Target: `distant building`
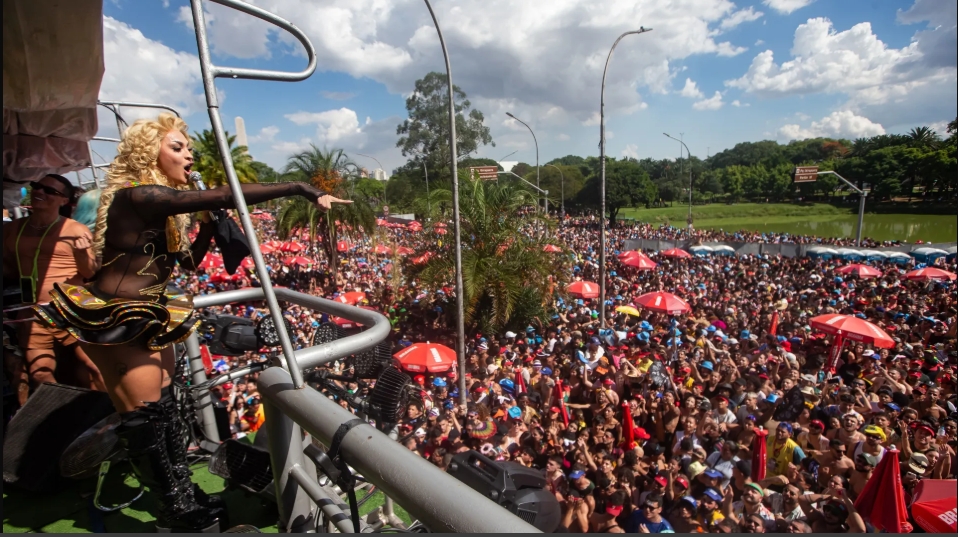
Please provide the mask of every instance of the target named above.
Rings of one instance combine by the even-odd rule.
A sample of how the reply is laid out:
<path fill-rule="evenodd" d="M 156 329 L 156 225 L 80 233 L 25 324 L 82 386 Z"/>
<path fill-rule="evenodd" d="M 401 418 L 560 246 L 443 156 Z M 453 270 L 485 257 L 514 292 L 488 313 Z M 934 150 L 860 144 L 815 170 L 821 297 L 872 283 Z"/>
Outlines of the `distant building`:
<path fill-rule="evenodd" d="M 387 181 L 388 179 L 385 170 L 381 169 L 382 168 L 377 168 L 374 172 L 374 178 L 379 181 Z"/>
<path fill-rule="evenodd" d="M 236 141 L 236 146 L 244 146 L 248 147 L 248 140 L 244 121 L 242 117 L 237 116 L 235 119 Z"/>

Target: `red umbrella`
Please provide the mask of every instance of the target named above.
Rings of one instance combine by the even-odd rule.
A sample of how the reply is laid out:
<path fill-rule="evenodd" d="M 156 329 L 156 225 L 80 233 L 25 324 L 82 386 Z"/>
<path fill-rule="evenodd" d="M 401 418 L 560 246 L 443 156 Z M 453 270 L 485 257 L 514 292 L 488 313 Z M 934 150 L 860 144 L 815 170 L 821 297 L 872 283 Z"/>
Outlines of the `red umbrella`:
<path fill-rule="evenodd" d="M 339 317 L 332 316 L 331 321 L 345 329 L 357 328 L 358 327 L 363 326 L 362 324 L 351 320 Z M 369 306 L 359 306 L 360 308 L 372 311 L 379 311 L 374 308 Z"/>
<path fill-rule="evenodd" d="M 266 254 L 272 254 L 275 250 L 275 248 L 268 243 L 264 244 L 260 244 L 260 252 L 265 255 Z"/>
<path fill-rule="evenodd" d="M 947 271 L 932 267 L 928 267 L 920 269 L 913 270 L 905 274 L 906 279 L 919 281 L 940 280 L 946 280 L 953 281 L 957 278 L 956 274 Z"/>
<path fill-rule="evenodd" d="M 422 224 L 417 221 L 412 221 L 406 225 L 407 228 L 412 231 L 420 231 L 422 228 Z"/>
<path fill-rule="evenodd" d="M 617 258 L 620 260 L 624 260 L 624 259 L 638 255 L 640 255 L 640 252 L 633 250 L 629 250 L 631 251 L 624 251 L 619 254 L 618 254 Z"/>
<path fill-rule="evenodd" d="M 427 252 L 422 255 L 412 259 L 412 263 L 416 265 L 424 264 L 435 255 L 431 252 Z"/>
<path fill-rule="evenodd" d="M 255 264 L 251 257 L 246 257 L 241 261 L 240 266 L 241 267 L 245 269 L 252 270 L 256 269 L 255 268 Z"/>
<path fill-rule="evenodd" d="M 341 252 L 345 252 L 348 251 L 351 246 L 347 241 L 342 240 L 337 242 L 337 251 Z"/>
<path fill-rule="evenodd" d="M 882 271 L 868 265 L 858 264 L 850 264 L 836 270 L 836 273 L 843 275 L 853 275 L 862 278 L 879 278 L 883 275 Z"/>
<path fill-rule="evenodd" d="M 689 258 L 693 257 L 691 254 L 684 250 L 677 248 L 672 248 L 660 252 L 660 254 L 667 257 L 680 258 Z"/>
<path fill-rule="evenodd" d="M 639 253 L 639 254 L 627 257 L 621 260 L 621 263 L 626 266 L 637 268 L 640 270 L 653 270 L 657 265 L 656 263 L 643 254 Z"/>
<path fill-rule="evenodd" d="M 271 240 L 264 243 L 263 244 L 264 246 L 268 246 L 274 249 L 278 249 L 282 246 L 282 242 L 275 240 Z"/>
<path fill-rule="evenodd" d="M 283 243 L 280 247 L 280 251 L 290 253 L 296 253 L 300 252 L 306 248 L 300 243 L 290 241 L 290 242 Z"/>
<path fill-rule="evenodd" d="M 599 295 L 599 287 L 597 283 L 584 281 L 578 281 L 572 283 L 567 287 L 567 291 L 572 295 L 585 299 L 592 298 L 597 298 Z"/>
<path fill-rule="evenodd" d="M 563 252 L 561 248 L 555 245 L 549 244 L 548 244 L 543 247 L 543 251 L 549 253 L 556 253 Z"/>
<path fill-rule="evenodd" d="M 751 477 L 752 481 L 757 482 L 765 479 L 767 467 L 767 439 L 769 432 L 763 428 L 754 428 L 755 435 L 753 441 L 752 452 Z"/>
<path fill-rule="evenodd" d="M 899 452 L 893 448 L 889 448 L 885 453 L 872 475 L 855 501 L 855 508 L 865 521 L 870 522 L 877 532 L 883 530 L 889 533 L 910 533 L 913 528 L 908 521 L 908 513 L 901 481 L 899 462 Z"/>
<path fill-rule="evenodd" d="M 366 294 L 363 292 L 346 292 L 337 297 L 335 300 L 342 303 L 351 305 L 355 305 L 361 301 L 366 299 Z"/>
<path fill-rule="evenodd" d="M 874 324 L 858 317 L 839 314 L 827 314 L 814 317 L 809 321 L 812 328 L 833 335 L 839 335 L 851 340 L 874 345 L 880 348 L 895 348 L 895 342 L 886 332 Z"/>
<path fill-rule="evenodd" d="M 222 256 L 216 254 L 208 253 L 197 267 L 198 269 L 209 270 L 223 267 L 224 265 Z"/>
<path fill-rule="evenodd" d="M 956 480 L 932 480 L 922 479 L 916 486 L 914 500 L 911 506 L 912 519 L 928 533 L 955 533 L 958 529 L 956 513 L 958 506 L 958 498 L 956 498 Z"/>
<path fill-rule="evenodd" d="M 444 228 L 448 226 L 446 224 L 442 222 L 437 222 L 434 227 Z"/>
<path fill-rule="evenodd" d="M 446 372 L 456 363 L 456 352 L 445 345 L 427 343 L 415 343 L 393 355 L 402 368 L 412 372 Z"/>
<path fill-rule="evenodd" d="M 401 246 L 397 248 L 396 252 L 400 255 L 407 255 L 411 254 L 415 252 L 412 248 Z"/>
<path fill-rule="evenodd" d="M 377 218 L 376 222 L 377 224 L 377 226 L 385 226 L 389 223 L 388 222 L 387 220 L 381 218 Z"/>
<path fill-rule="evenodd" d="M 444 228 L 438 228 L 434 229 L 435 233 L 442 235 L 443 235 L 447 234 L 448 230 Z"/>
<path fill-rule="evenodd" d="M 664 292 L 655 292 L 642 295 L 635 299 L 635 304 L 650 311 L 672 315 L 678 315 L 688 313 L 692 310 L 688 303 L 679 297 L 670 293 Z"/>
<path fill-rule="evenodd" d="M 289 265 L 293 265 L 306 266 L 314 264 L 314 261 L 308 258 L 301 256 L 293 256 L 285 259 L 283 264 Z"/>
<path fill-rule="evenodd" d="M 390 249 L 386 246 L 382 244 L 379 244 L 374 247 L 374 253 L 379 254 L 386 254 L 390 253 Z"/>

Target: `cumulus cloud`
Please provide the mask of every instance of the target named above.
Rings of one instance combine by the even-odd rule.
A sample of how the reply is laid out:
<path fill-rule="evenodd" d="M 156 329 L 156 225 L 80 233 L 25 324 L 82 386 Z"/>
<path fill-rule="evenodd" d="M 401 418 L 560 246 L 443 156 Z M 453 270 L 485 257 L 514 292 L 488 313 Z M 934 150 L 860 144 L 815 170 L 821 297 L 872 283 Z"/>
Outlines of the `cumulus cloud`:
<path fill-rule="evenodd" d="M 731 102 L 731 105 L 735 107 L 749 107 L 751 103 L 743 103 L 740 101 L 736 99 Z"/>
<path fill-rule="evenodd" d="M 763 4 L 780 13 L 785 14 L 789 14 L 797 10 L 807 6 L 814 2 L 814 0 L 763 0 Z"/>
<path fill-rule="evenodd" d="M 339 101 L 351 99 L 357 95 L 352 92 L 323 91 L 322 90 L 321 94 L 325 99 L 335 100 Z"/>
<path fill-rule="evenodd" d="M 736 11 L 727 17 L 720 23 L 719 28 L 723 30 L 730 30 L 746 22 L 752 22 L 762 17 L 764 13 L 759 11 L 755 11 L 753 7 L 748 7 L 748 8 Z"/>
<path fill-rule="evenodd" d="M 930 67 L 949 67 L 954 68 L 958 63 L 958 3 L 952 1 L 924 0 L 916 0 L 914 5 L 906 11 L 899 10 L 897 14 L 898 21 L 907 24 L 914 24 L 927 21 L 927 30 L 918 32 L 913 39 L 918 42 L 918 48 L 922 55 L 923 62 Z"/>
<path fill-rule="evenodd" d="M 627 144 L 625 148 L 621 152 L 624 157 L 638 159 L 638 146 L 635 144 Z"/>
<path fill-rule="evenodd" d="M 834 112 L 818 121 L 812 121 L 808 127 L 804 127 L 798 124 L 787 124 L 780 128 L 778 133 L 780 138 L 787 140 L 792 140 L 822 137 L 841 138 L 853 138 L 874 136 L 886 133 L 881 124 L 873 122 L 867 117 L 859 116 L 849 109 Z"/>
<path fill-rule="evenodd" d="M 250 144 L 262 142 L 271 142 L 275 140 L 276 136 L 281 130 L 276 126 L 271 125 L 263 128 L 255 135 L 248 138 Z"/>
<path fill-rule="evenodd" d="M 703 93 L 699 89 L 696 84 L 691 78 L 687 78 L 685 84 L 683 88 L 679 93 L 683 97 L 695 99 L 699 99 L 703 97 Z"/>
<path fill-rule="evenodd" d="M 345 138 L 358 134 L 360 130 L 358 118 L 355 111 L 345 107 L 339 109 L 329 110 L 321 112 L 312 112 L 300 111 L 285 115 L 285 118 L 297 125 L 315 124 L 317 128 L 317 138 L 324 143 L 336 143 Z"/>
<path fill-rule="evenodd" d="M 719 110 L 724 104 L 721 92 L 716 91 L 714 95 L 710 98 L 698 101 L 693 104 L 693 109 L 702 111 L 703 110 Z"/>

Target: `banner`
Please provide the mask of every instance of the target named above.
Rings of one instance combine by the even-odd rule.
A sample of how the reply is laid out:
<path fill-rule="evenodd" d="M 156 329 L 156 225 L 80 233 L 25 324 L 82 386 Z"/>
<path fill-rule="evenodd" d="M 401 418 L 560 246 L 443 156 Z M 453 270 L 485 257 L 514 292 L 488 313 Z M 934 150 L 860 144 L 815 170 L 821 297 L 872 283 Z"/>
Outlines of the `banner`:
<path fill-rule="evenodd" d="M 826 367 L 826 372 L 833 374 L 837 371 L 837 365 L 845 340 L 844 336 L 841 334 L 836 334 L 833 344 L 829 351 L 828 361 Z"/>
<path fill-rule="evenodd" d="M 773 336 L 777 335 L 777 330 L 779 323 L 779 312 L 777 311 L 772 314 L 771 325 L 769 332 Z"/>

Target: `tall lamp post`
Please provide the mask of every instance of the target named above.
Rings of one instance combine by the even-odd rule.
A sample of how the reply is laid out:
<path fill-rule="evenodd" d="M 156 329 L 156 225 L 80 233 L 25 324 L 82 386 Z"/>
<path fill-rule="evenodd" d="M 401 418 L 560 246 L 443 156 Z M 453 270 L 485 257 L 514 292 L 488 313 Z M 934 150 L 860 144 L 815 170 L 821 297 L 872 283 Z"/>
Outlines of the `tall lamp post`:
<path fill-rule="evenodd" d="M 559 167 L 551 164 L 546 164 L 546 166 L 552 167 L 558 170 L 560 174 L 560 188 L 561 196 L 560 201 L 561 207 L 560 212 L 560 216 L 564 217 L 565 214 L 564 209 L 564 175 Z"/>
<path fill-rule="evenodd" d="M 468 399 L 465 371 L 465 344 L 463 280 L 462 271 L 461 234 L 459 194 L 458 169 L 456 139 L 456 118 L 453 83 L 449 56 L 438 20 L 429 1 L 424 0 L 436 28 L 438 36 L 444 57 L 447 77 L 449 116 L 449 138 L 451 159 L 453 211 L 455 247 L 455 283 L 457 318 L 457 341 L 456 345 L 457 355 L 460 404 L 466 406 Z"/>
<path fill-rule="evenodd" d="M 431 222 L 431 201 L 429 195 L 429 189 L 428 176 L 427 165 L 425 155 L 417 150 L 415 153 L 421 158 L 424 172 L 426 193 L 427 195 L 427 211 L 428 215 L 427 217 Z"/>
<path fill-rule="evenodd" d="M 385 170 L 379 160 L 372 156 L 359 153 L 353 153 L 356 155 L 368 158 L 374 160 L 384 172 L 384 178 L 385 176 Z M 384 190 L 384 205 L 388 205 L 388 202 L 386 198 L 386 186 L 388 183 L 388 179 L 383 181 L 384 185 L 383 184 Z"/>
<path fill-rule="evenodd" d="M 679 142 L 684 147 L 689 160 L 689 198 L 687 225 L 690 229 L 692 225 L 692 192 L 693 188 L 691 155 L 688 146 L 680 139 L 673 137 L 667 133 L 662 133 L 667 137 Z"/>
<path fill-rule="evenodd" d="M 534 133 L 530 126 L 515 116 L 511 112 L 507 112 L 506 115 L 513 119 L 517 121 L 526 127 L 532 135 L 534 140 L 536 151 L 536 170 L 537 174 L 536 179 L 536 187 L 540 189 L 539 162 L 539 152 L 536 138 Z"/>
<path fill-rule="evenodd" d="M 606 180 L 604 106 L 604 93 L 608 68 L 613 53 L 617 45 L 624 37 L 634 34 L 641 34 L 652 30 L 640 26 L 639 30 L 625 32 L 616 39 L 611 48 L 606 61 L 602 78 L 600 99 L 600 208 L 600 326 L 604 329 L 606 325 L 606 217 Z"/>

